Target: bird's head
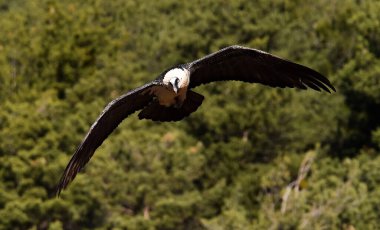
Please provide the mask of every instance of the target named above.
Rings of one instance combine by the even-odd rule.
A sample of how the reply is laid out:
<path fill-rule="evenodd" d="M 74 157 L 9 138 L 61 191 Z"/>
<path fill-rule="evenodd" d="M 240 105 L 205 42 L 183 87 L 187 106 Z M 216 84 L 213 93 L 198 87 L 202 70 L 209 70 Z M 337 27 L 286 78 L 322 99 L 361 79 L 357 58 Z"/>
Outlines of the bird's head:
<path fill-rule="evenodd" d="M 186 88 L 189 84 L 189 75 L 190 75 L 189 71 L 183 68 L 176 68 L 169 70 L 165 75 L 163 80 L 164 84 L 171 88 L 176 94 L 178 93 L 179 89 L 184 88 Z"/>

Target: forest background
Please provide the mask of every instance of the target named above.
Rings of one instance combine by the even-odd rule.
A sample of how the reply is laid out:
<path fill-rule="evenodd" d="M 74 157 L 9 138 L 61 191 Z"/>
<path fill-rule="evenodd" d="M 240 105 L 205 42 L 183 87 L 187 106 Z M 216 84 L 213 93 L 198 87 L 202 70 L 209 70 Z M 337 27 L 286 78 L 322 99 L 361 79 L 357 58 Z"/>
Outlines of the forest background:
<path fill-rule="evenodd" d="M 379 229 L 380 214 L 380 0 L 282 0 L 186 1 L 166 0 L 160 1 L 138 0 L 27 0 L 0 0 L 0 229 L 311 229 Z M 56 185 L 69 159 L 95 119 L 110 100 L 153 79 L 163 70 L 175 64 L 188 62 L 234 43 L 267 51 L 318 70 L 329 78 L 338 90 L 332 94 L 291 89 L 275 89 L 261 85 L 236 82 L 213 83 L 196 89 L 207 97 L 199 110 L 181 122 L 173 123 L 140 122 L 135 114 L 125 120 L 98 150 L 88 165 L 58 199 L 55 195 Z"/>

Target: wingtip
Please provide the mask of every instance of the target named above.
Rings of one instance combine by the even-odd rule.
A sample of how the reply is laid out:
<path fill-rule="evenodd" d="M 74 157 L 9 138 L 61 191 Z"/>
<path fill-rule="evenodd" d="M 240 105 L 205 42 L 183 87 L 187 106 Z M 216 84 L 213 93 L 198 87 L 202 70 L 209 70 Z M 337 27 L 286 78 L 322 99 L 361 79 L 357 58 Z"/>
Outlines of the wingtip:
<path fill-rule="evenodd" d="M 327 86 L 325 90 L 327 92 L 331 94 L 334 92 L 336 92 L 336 90 L 332 84 L 331 84 L 327 85 Z"/>
<path fill-rule="evenodd" d="M 335 88 L 332 84 L 326 85 L 329 86 L 325 88 L 327 89 L 323 89 L 330 94 L 335 93 L 337 92 Z"/>
<path fill-rule="evenodd" d="M 56 189 L 55 194 L 57 198 L 59 198 L 61 194 L 62 191 L 66 188 L 68 184 L 64 176 L 61 177 L 63 178 L 61 178 L 59 183 L 56 187 Z"/>
<path fill-rule="evenodd" d="M 327 83 L 329 84 L 324 83 L 325 85 L 323 86 L 326 86 L 322 89 L 325 89 L 323 90 L 331 94 L 334 92 L 336 92 L 336 90 L 334 86 L 329 82 Z"/>
<path fill-rule="evenodd" d="M 62 187 L 61 189 L 58 185 L 55 192 L 55 197 L 60 198 L 61 193 L 62 191 Z"/>
<path fill-rule="evenodd" d="M 330 83 L 329 86 L 328 84 L 326 88 L 324 88 L 324 91 L 329 93 L 330 94 L 337 92 L 335 91 L 337 90 L 333 87 L 335 86 L 332 86 Z"/>
<path fill-rule="evenodd" d="M 72 161 L 70 161 L 63 174 L 60 179 L 58 184 L 56 187 L 56 196 L 59 197 L 62 191 L 67 188 L 67 187 L 73 180 L 75 178 L 78 171 L 75 166 L 74 167 Z"/>

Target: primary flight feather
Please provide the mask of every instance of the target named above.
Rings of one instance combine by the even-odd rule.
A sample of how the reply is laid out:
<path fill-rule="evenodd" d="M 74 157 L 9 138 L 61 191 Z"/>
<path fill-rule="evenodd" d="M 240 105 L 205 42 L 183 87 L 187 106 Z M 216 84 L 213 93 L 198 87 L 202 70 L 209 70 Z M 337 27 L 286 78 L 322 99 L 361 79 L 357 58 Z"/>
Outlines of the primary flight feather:
<path fill-rule="evenodd" d="M 141 119 L 150 119 L 156 121 L 178 121 L 196 111 L 205 97 L 189 89 L 195 88 L 200 85 L 216 81 L 237 80 L 252 83 L 259 83 L 273 87 L 287 87 L 304 89 L 308 87 L 319 91 L 323 90 L 329 92 L 335 89 L 328 79 L 316 71 L 309 68 L 258 50 L 235 45 L 223 49 L 192 62 L 174 67 L 163 72 L 154 80 L 117 98 L 109 103 L 91 127 L 89 131 L 75 152 L 67 166 L 61 178 L 57 188 L 58 195 L 75 177 L 90 159 L 96 150 L 123 119 L 135 112 L 141 110 L 137 117 Z"/>

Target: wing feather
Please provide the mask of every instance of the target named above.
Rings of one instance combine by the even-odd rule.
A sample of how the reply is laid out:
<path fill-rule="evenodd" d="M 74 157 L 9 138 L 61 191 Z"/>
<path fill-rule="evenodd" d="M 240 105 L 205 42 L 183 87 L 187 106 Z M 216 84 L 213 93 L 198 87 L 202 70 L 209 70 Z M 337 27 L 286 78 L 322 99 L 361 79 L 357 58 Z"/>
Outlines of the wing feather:
<path fill-rule="evenodd" d="M 75 152 L 67 166 L 63 174 L 57 187 L 57 195 L 59 195 L 62 190 L 66 188 L 69 183 L 74 179 L 76 175 L 85 165 L 93 155 L 95 151 L 112 132 L 122 121 L 124 119 L 133 113 L 143 108 L 151 102 L 153 96 L 146 92 L 151 86 L 155 85 L 154 81 L 134 90 L 130 91 L 109 103 L 91 127 L 86 136 Z"/>
<path fill-rule="evenodd" d="M 254 83 L 259 83 L 274 87 L 294 87 L 306 90 L 306 86 L 319 91 L 322 89 L 328 92 L 331 90 L 336 91 L 334 87 L 326 77 L 316 71 L 304 66 L 278 57 L 259 50 L 238 46 L 231 46 L 206 56 L 191 63 L 188 63 L 191 73 L 190 78 L 190 89 L 200 85 L 216 81 L 236 80 Z"/>

